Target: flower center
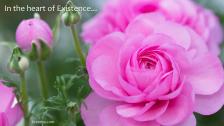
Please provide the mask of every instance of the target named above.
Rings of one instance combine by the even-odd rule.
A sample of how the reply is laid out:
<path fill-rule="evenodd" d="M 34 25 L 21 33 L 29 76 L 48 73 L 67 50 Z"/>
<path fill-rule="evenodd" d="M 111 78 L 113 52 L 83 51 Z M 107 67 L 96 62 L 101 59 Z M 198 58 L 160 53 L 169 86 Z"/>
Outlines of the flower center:
<path fill-rule="evenodd" d="M 155 69 L 157 61 L 158 60 L 153 58 L 155 57 L 152 55 L 147 55 L 145 56 L 140 56 L 138 61 L 140 68 L 151 69 Z"/>
<path fill-rule="evenodd" d="M 150 49 L 152 48 L 147 48 L 149 49 L 140 50 L 137 57 L 138 64 L 141 69 L 148 69 L 152 70 L 155 69 L 156 65 L 158 61 L 158 59 L 154 51 L 152 50 Z"/>

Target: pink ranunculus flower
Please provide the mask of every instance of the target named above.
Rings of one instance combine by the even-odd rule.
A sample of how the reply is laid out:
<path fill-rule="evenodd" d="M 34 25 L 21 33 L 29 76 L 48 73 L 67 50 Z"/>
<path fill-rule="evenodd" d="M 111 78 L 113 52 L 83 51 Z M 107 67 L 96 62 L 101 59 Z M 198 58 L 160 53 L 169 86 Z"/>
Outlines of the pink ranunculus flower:
<path fill-rule="evenodd" d="M 27 51 L 31 50 L 33 41 L 34 42 L 38 42 L 36 41 L 40 39 L 42 40 L 50 47 L 52 47 L 53 38 L 53 34 L 51 29 L 48 24 L 44 21 L 40 19 L 33 18 L 31 19 L 23 20 L 19 25 L 17 28 L 16 33 L 16 41 L 19 47 L 24 50 Z"/>
<path fill-rule="evenodd" d="M 217 17 L 213 13 L 213 12 L 209 10 L 202 7 L 191 0 L 140 0 L 142 1 L 136 0 L 111 0 L 104 6 L 103 10 L 92 19 L 84 24 L 82 36 L 85 41 L 90 43 L 94 43 L 101 38 L 110 33 L 115 31 L 119 31 L 123 32 L 131 21 L 137 16 L 145 13 L 160 12 L 168 19 L 176 22 L 180 24 L 188 26 L 191 28 L 204 39 L 210 51 L 211 51 L 215 54 L 219 54 L 220 50 L 219 45 L 222 41 L 223 37 L 220 23 Z"/>
<path fill-rule="evenodd" d="M 218 111 L 224 105 L 224 88 L 223 84 L 224 80 L 224 73 L 222 65 L 218 57 L 211 53 L 201 38 L 190 28 L 168 20 L 159 13 L 152 13 L 139 16 L 128 25 L 125 33 L 119 32 L 115 32 L 107 35 L 93 45 L 88 55 L 87 62 L 87 67 L 89 75 L 89 83 L 95 93 L 90 94 L 85 101 L 85 105 L 82 106 L 82 116 L 86 126 L 197 126 L 193 112 L 199 113 L 203 115 L 209 115 Z"/>
<path fill-rule="evenodd" d="M 16 126 L 16 124 L 20 121 L 23 116 L 23 114 L 22 110 L 19 103 L 15 104 L 16 97 L 15 96 L 14 91 L 13 93 L 13 88 L 8 87 L 3 85 L 3 81 L 0 80 L 0 111 L 0 126 Z"/>

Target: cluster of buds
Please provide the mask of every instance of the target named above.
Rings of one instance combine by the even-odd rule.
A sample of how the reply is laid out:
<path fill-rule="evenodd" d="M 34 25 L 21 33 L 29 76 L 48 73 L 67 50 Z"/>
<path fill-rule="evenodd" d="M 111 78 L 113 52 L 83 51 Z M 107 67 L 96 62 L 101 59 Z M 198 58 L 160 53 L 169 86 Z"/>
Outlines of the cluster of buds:
<path fill-rule="evenodd" d="M 25 71 L 29 66 L 29 60 L 46 60 L 49 56 L 51 53 L 53 41 L 53 34 L 51 29 L 47 23 L 45 21 L 41 20 L 38 14 L 35 14 L 35 18 L 24 20 L 18 25 L 16 32 L 16 41 L 18 46 L 14 49 L 8 65 L 10 71 L 14 73 L 20 73 Z"/>
<path fill-rule="evenodd" d="M 23 109 L 24 119 L 24 124 L 27 126 L 29 125 L 29 106 L 27 102 L 28 98 L 26 86 L 25 71 L 29 68 L 29 64 L 30 64 L 29 60 L 38 61 L 43 61 L 47 59 L 51 53 L 53 41 L 53 34 L 51 29 L 47 23 L 45 21 L 41 20 L 39 15 L 35 13 L 34 18 L 23 20 L 18 26 L 16 32 L 16 42 L 18 47 L 14 48 L 10 59 L 8 64 L 8 68 L 10 72 L 19 74 L 21 79 L 20 90 L 22 102 L 21 103 Z M 1 123 L 2 124 L 0 119 L 0 125 L 1 126 L 2 126 Z M 10 124 L 11 125 L 9 126 L 14 125 L 16 124 Z M 0 114 L 0 118 L 1 118 L 1 112 Z"/>
<path fill-rule="evenodd" d="M 30 62 L 28 61 L 37 61 L 37 64 L 41 64 L 40 63 L 48 58 L 52 51 L 53 39 L 53 33 L 50 27 L 44 20 L 40 19 L 40 18 L 39 14 L 34 14 L 34 18 L 23 20 L 18 26 L 16 32 L 16 39 L 17 47 L 13 49 L 13 51 L 10 59 L 8 64 L 8 68 L 10 72 L 19 74 L 21 78 L 21 85 L 22 103 L 23 112 L 25 121 L 25 125 L 29 125 L 29 117 L 26 115 L 29 115 L 29 107 L 28 103 L 25 102 L 28 101 L 28 97 L 26 88 L 25 71 L 29 68 Z M 62 19 L 65 25 L 71 27 L 76 24 L 80 21 L 81 17 L 78 11 L 64 11 L 62 15 Z M 42 69 L 43 69 L 43 65 L 39 65 L 39 70 L 42 90 L 44 98 L 47 98 L 47 93 L 45 93 L 47 89 L 45 87 L 46 81 L 44 73 Z M 75 115 L 78 109 L 78 105 L 72 102 L 68 104 L 67 109 L 70 114 Z M 70 0 L 65 6 L 70 7 L 74 6 Z M 1 88 L 1 80 L 0 82 L 0 90 Z M 20 108 L 20 113 L 22 113 L 21 110 Z M 0 119 L 1 117 L 1 112 L 0 114 Z M 1 126 L 1 120 L 0 122 L 0 126 Z"/>

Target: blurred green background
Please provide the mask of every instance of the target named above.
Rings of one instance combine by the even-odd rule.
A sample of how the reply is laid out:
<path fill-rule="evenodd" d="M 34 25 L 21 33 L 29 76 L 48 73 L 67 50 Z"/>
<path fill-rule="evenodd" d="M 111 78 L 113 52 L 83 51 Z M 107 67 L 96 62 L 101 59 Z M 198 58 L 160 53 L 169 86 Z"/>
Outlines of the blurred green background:
<path fill-rule="evenodd" d="M 0 0 L 0 79 L 5 78 L 19 82 L 18 76 L 14 74 L 9 73 L 6 68 L 12 50 L 6 45 L 9 45 L 9 47 L 15 43 L 15 32 L 16 28 L 20 21 L 27 18 L 31 18 L 33 16 L 33 12 L 4 12 L 4 5 L 10 6 L 17 5 L 22 6 L 26 5 L 35 6 L 52 6 L 53 4 L 58 5 L 65 5 L 68 0 Z M 72 36 L 70 32 L 70 29 L 61 24 L 59 27 L 60 30 L 54 45 L 54 49 L 53 53 L 49 59 L 46 63 L 48 77 L 49 83 L 50 81 L 49 89 L 53 89 L 51 91 L 52 96 L 56 92 L 53 86 L 55 82 L 56 77 L 66 73 L 67 74 L 74 74 L 76 71 L 75 67 L 79 65 L 73 57 L 77 57 L 75 53 L 74 53 Z M 202 116 L 197 114 L 197 126 L 224 126 L 224 109 L 223 109 L 213 115 L 209 116 Z M 37 67 L 31 63 L 31 68 L 28 72 L 27 76 L 28 80 L 29 95 L 34 99 L 38 99 L 40 97 L 38 87 L 39 89 L 38 80 L 38 76 L 35 71 Z M 223 25 L 224 23 L 224 0 L 196 0 L 201 4 L 206 7 L 214 10 L 216 14 L 220 17 Z M 74 0 L 74 3 L 79 6 L 89 6 L 95 9 L 100 10 L 100 6 L 106 1 L 103 0 Z M 55 21 L 57 16 L 59 12 L 39 12 L 42 18 L 48 22 L 52 28 L 55 27 Z M 78 27 L 80 31 L 83 22 L 89 19 L 97 13 L 97 12 L 82 12 L 82 20 Z M 87 53 L 88 45 L 82 45 Z M 77 83 L 87 83 L 83 82 L 77 81 Z M 71 90 L 70 94 L 72 95 L 74 92 Z M 224 55 L 220 56 L 224 58 Z M 75 92 L 75 86 L 73 86 Z"/>

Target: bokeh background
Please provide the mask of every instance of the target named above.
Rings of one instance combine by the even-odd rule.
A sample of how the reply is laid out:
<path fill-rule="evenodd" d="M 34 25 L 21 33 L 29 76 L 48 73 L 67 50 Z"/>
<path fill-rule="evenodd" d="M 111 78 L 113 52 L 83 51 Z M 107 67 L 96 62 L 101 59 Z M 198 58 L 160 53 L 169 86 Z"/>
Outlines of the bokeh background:
<path fill-rule="evenodd" d="M 8 79 L 19 83 L 19 79 L 17 75 L 9 73 L 7 69 L 7 63 L 9 59 L 12 49 L 15 44 L 15 31 L 17 26 L 21 21 L 21 20 L 33 17 L 34 12 L 4 12 L 4 5 L 13 6 L 15 5 L 24 6 L 28 4 L 30 6 L 52 6 L 53 4 L 58 5 L 65 5 L 68 0 L 0 0 L 0 79 Z M 55 37 L 54 49 L 53 53 L 50 57 L 46 62 L 47 73 L 48 77 L 50 93 L 53 95 L 56 93 L 55 88 L 53 88 L 55 81 L 56 77 L 65 74 L 73 74 L 77 72 L 76 67 L 80 64 L 77 64 L 76 59 L 76 54 L 74 53 L 72 35 L 69 28 L 68 28 L 62 24 L 58 24 L 57 20 L 57 16 L 59 12 L 39 12 L 42 18 L 48 22 L 52 28 L 57 28 L 58 33 L 56 39 Z M 197 126 L 224 126 L 224 109 L 223 109 L 213 115 L 207 116 L 202 116 L 197 114 Z M 37 99 L 40 97 L 38 81 L 38 76 L 35 71 L 36 71 L 36 66 L 31 63 L 31 68 L 28 72 L 27 76 L 28 80 L 28 85 L 29 95 L 33 99 Z M 195 1 L 204 6 L 213 10 L 219 17 L 224 26 L 224 0 L 197 0 Z M 78 6 L 89 6 L 99 11 L 105 0 L 74 0 L 74 3 Z M 97 11 L 92 12 L 83 12 L 81 21 L 78 25 L 79 31 L 81 32 L 82 23 L 89 19 L 97 13 Z M 76 88 L 74 85 L 72 90 L 71 88 L 70 96 L 75 92 Z M 89 46 L 83 44 L 83 49 L 87 52 Z M 224 59 L 224 53 L 219 57 Z M 85 83 L 83 82 L 77 81 L 74 83 Z M 224 47 L 222 44 L 221 47 Z M 60 117 L 57 118 L 60 120 Z"/>

